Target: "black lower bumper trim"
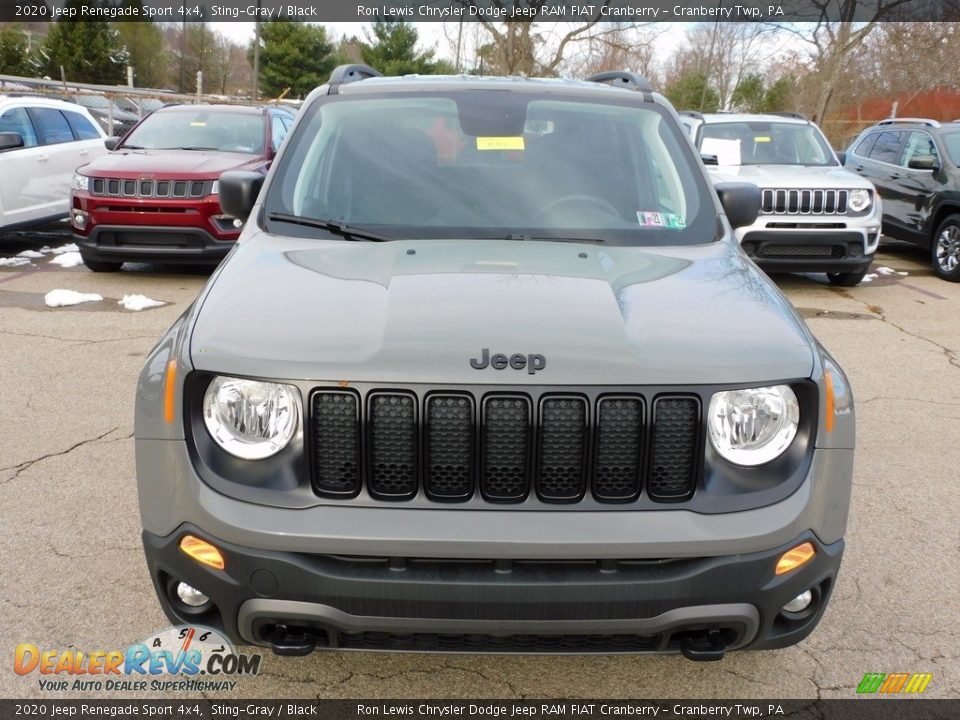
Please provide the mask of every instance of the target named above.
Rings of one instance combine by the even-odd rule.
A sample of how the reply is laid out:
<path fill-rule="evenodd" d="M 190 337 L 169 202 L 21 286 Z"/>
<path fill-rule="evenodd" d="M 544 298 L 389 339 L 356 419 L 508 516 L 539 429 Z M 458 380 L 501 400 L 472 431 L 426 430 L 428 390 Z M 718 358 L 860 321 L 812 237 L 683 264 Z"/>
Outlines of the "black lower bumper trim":
<path fill-rule="evenodd" d="M 316 648 L 480 652 L 679 652 L 685 648 L 702 660 L 737 647 L 772 648 L 794 644 L 808 635 L 818 623 L 829 598 L 843 553 L 843 541 L 824 546 L 809 532 L 790 544 L 764 552 L 733 556 L 646 561 L 513 562 L 511 572 L 498 571 L 496 562 L 414 559 L 350 558 L 257 550 L 231 545 L 187 525 L 168 537 L 143 534 L 148 566 L 163 608 L 174 623 L 201 623 L 222 631 L 234 641 L 303 649 L 306 637 Z M 196 563 L 178 549 L 179 540 L 188 533 L 205 538 L 223 551 L 226 569 L 218 571 Z M 805 566 L 783 576 L 774 575 L 775 563 L 784 552 L 804 540 L 814 543 L 818 553 Z M 200 614 L 180 603 L 170 589 L 172 579 L 185 581 L 211 598 L 213 605 Z M 804 613 L 782 613 L 782 606 L 810 588 L 815 599 Z"/>
<path fill-rule="evenodd" d="M 74 233 L 73 238 L 84 258 L 102 261 L 216 265 L 226 256 L 235 244 L 234 240 L 219 240 L 202 228 L 183 227 L 117 226 L 97 226 L 87 237 Z"/>
<path fill-rule="evenodd" d="M 832 232 L 784 231 L 752 231 L 745 234 L 740 243 L 744 252 L 762 268 L 767 271 L 851 273 L 866 270 L 873 260 L 873 255 L 864 254 L 864 237 L 861 233 L 848 231 Z"/>

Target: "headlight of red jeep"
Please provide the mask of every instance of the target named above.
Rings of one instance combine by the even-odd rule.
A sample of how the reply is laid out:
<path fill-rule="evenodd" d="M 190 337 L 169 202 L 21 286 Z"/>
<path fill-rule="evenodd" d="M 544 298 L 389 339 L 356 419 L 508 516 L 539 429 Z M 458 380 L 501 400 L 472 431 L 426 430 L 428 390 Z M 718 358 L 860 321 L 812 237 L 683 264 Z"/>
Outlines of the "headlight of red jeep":
<path fill-rule="evenodd" d="M 273 456 L 287 446 L 299 428 L 301 399 L 298 388 L 290 385 L 219 376 L 208 385 L 203 402 L 203 415 L 206 428 L 216 443 L 229 453 L 242 459 L 257 460 Z"/>
<path fill-rule="evenodd" d="M 753 388 L 719 392 L 711 397 L 708 414 L 708 425 L 711 442 L 719 454 L 728 461 L 743 466 L 754 466 L 766 463 L 778 457 L 789 447 L 796 436 L 799 424 L 799 403 L 793 390 L 787 384 L 767 387 Z"/>
<path fill-rule="evenodd" d="M 72 180 L 72 189 L 85 192 L 89 190 L 89 177 L 78 173 L 75 173 Z"/>

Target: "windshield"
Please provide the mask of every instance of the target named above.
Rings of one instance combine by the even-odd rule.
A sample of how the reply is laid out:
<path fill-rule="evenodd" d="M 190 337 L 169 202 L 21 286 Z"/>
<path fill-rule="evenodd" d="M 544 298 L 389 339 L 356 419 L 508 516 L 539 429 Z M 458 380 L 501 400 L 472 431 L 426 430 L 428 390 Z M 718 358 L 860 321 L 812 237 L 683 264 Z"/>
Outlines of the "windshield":
<path fill-rule="evenodd" d="M 702 129 L 700 150 L 703 155 L 716 155 L 719 166 L 756 165 L 778 165 L 833 166 L 837 165 L 829 145 L 815 126 L 806 124 L 760 121 L 756 122 L 726 122 L 705 124 Z"/>
<path fill-rule="evenodd" d="M 960 132 L 955 132 L 951 133 L 943 133 L 941 137 L 946 148 L 947 154 L 954 165 L 960 165 Z"/>
<path fill-rule="evenodd" d="M 179 108 L 168 112 L 158 111 L 150 115 L 126 137 L 121 147 L 145 149 L 189 149 L 258 154 L 264 151 L 264 121 L 260 114 L 233 112 L 226 110 L 213 110 L 201 108 L 188 110 Z"/>
<path fill-rule="evenodd" d="M 622 103 L 571 100 L 518 92 L 475 90 L 448 93 L 416 92 L 355 98 L 342 95 L 324 99 L 308 108 L 296 134 L 289 138 L 265 203 L 270 231 L 307 237 L 328 237 L 322 228 L 292 222 L 291 217 L 320 219 L 373 230 L 393 238 L 446 238 L 577 239 L 630 244 L 687 244 L 711 242 L 717 234 L 716 214 L 707 185 L 679 128 L 661 107 L 626 95 Z"/>

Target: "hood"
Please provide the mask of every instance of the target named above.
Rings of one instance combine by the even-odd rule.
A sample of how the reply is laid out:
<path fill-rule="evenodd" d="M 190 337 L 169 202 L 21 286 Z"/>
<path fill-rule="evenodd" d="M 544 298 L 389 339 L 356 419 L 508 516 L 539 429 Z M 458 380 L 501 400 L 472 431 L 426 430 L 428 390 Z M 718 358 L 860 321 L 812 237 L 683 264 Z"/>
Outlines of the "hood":
<path fill-rule="evenodd" d="M 263 158 L 249 154 L 205 151 L 155 150 L 127 150 L 121 149 L 103 155 L 81 168 L 83 174 L 93 176 L 105 176 L 121 178 L 139 178 L 145 175 L 162 178 L 214 179 L 227 170 L 255 168 L 264 162 Z"/>
<path fill-rule="evenodd" d="M 788 165 L 743 165 L 741 166 L 708 166 L 708 170 L 713 182 L 746 181 L 751 182 L 762 188 L 790 188 L 811 189 L 854 188 L 873 189 L 872 182 L 841 166 L 827 167 Z"/>
<path fill-rule="evenodd" d="M 399 241 L 383 243 L 286 239 L 260 234 L 244 239 L 208 286 L 192 328 L 191 359 L 195 368 L 227 374 L 326 381 L 397 383 L 612 385 L 760 382 L 809 377 L 813 366 L 813 339 L 775 286 L 735 248 L 725 243 L 683 248 L 635 248 L 524 241 Z M 483 365 L 483 349 L 492 354 L 543 356 L 542 370 L 474 368 L 470 361 Z"/>

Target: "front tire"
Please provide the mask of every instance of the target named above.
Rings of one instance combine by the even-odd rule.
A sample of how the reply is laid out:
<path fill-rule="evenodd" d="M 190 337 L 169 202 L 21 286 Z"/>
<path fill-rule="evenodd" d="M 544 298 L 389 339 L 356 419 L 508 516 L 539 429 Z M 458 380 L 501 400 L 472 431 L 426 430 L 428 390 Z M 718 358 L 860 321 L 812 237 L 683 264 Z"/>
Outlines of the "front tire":
<path fill-rule="evenodd" d="M 858 285 L 866 275 L 868 268 L 856 272 L 838 273 L 827 273 L 827 277 L 831 285 L 842 287 L 852 287 Z"/>
<path fill-rule="evenodd" d="M 935 272 L 940 278 L 953 282 L 960 282 L 960 214 L 953 214 L 944 219 L 937 229 L 932 242 L 932 265 Z"/>
<path fill-rule="evenodd" d="M 85 265 L 92 271 L 98 273 L 118 272 L 122 266 L 123 262 L 97 260 L 89 258 L 81 253 L 81 256 Z"/>

